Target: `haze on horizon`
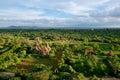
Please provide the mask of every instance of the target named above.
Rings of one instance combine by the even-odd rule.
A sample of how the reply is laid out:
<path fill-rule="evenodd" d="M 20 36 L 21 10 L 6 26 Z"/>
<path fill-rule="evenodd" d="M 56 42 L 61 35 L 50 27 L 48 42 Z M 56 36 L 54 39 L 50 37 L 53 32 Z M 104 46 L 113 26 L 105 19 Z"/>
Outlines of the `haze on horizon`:
<path fill-rule="evenodd" d="M 120 28 L 120 0 L 1 0 L 0 3 L 0 27 L 5 27 L 13 25 L 22 26 L 31 26 L 48 27 L 87 27 L 111 27 L 116 28 L 114 27 Z"/>

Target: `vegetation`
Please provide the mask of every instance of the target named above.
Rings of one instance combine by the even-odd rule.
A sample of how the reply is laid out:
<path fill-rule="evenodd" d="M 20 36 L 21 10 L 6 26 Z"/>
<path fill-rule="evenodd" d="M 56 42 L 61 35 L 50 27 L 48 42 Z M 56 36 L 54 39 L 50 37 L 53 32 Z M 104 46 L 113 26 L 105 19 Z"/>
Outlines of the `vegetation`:
<path fill-rule="evenodd" d="M 91 80 L 100 80 L 100 78 L 113 78 L 120 79 L 120 29 L 0 29 L 0 79 L 15 80 L 64 80 L 75 80 L 73 79 L 80 80 L 84 80 L 88 78 Z"/>

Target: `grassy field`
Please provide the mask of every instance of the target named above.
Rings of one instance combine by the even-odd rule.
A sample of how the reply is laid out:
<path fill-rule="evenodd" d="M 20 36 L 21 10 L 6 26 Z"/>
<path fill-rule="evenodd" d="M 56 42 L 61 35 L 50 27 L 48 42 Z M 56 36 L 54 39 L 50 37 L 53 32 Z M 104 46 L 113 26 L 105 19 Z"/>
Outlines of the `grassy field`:
<path fill-rule="evenodd" d="M 37 69 L 36 65 L 39 64 L 43 64 L 49 67 L 51 67 L 56 68 L 58 65 L 58 60 L 55 58 L 50 59 L 45 57 L 43 58 L 38 57 L 36 56 L 40 56 L 36 54 L 34 55 L 30 58 L 22 59 L 20 63 L 14 66 L 9 67 L 7 70 L 9 72 L 14 72 L 18 71 L 23 72 L 32 72 L 37 70 Z"/>

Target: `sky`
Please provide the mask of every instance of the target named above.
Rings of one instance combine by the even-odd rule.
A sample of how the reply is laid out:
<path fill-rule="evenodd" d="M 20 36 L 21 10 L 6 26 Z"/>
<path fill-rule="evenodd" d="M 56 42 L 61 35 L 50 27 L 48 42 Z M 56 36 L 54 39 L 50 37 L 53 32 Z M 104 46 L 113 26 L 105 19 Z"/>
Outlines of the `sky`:
<path fill-rule="evenodd" d="M 14 25 L 15 26 L 31 26 L 46 27 L 50 27 L 54 28 L 59 27 L 71 27 L 73 28 L 78 27 L 76 28 L 85 27 L 96 27 L 94 28 L 101 27 L 107 27 L 120 28 L 120 0 L 1 0 L 0 3 L 0 27 L 6 27 Z"/>

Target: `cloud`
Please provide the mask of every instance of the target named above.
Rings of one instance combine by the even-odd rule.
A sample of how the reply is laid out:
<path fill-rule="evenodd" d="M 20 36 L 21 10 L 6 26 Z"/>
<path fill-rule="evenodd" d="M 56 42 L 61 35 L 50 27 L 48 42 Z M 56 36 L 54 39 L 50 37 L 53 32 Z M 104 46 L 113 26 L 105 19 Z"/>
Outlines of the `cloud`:
<path fill-rule="evenodd" d="M 44 9 L 48 9 L 60 11 L 66 13 L 74 15 L 88 15 L 88 13 L 86 13 L 90 10 L 93 10 L 98 6 L 102 5 L 110 1 L 111 0 L 98 0 L 100 1 L 92 0 L 62 0 L 58 1 L 54 0 L 23 0 L 17 1 L 13 0 L 10 2 L 8 3 L 12 5 L 14 4 L 11 2 L 15 2 L 19 5 L 21 6 L 19 7 L 23 6 L 25 8 L 41 9 L 44 10 Z"/>
<path fill-rule="evenodd" d="M 108 6 L 105 10 L 95 11 L 90 13 L 90 16 L 95 17 L 103 17 L 101 18 L 106 17 L 115 17 L 119 18 L 120 16 L 120 4 L 118 5 L 113 5 L 115 6 L 111 8 L 111 5 L 109 5 L 109 8 Z"/>
<path fill-rule="evenodd" d="M 30 10 L 28 10 L 24 9 L 26 10 L 22 9 L 10 9 L 8 10 L 0 10 L 0 16 L 6 18 L 10 19 L 8 18 L 13 19 L 36 19 L 40 17 L 38 16 L 44 14 L 44 11 Z"/>
<path fill-rule="evenodd" d="M 90 14 L 88 12 L 93 10 L 97 7 L 106 3 L 110 1 L 108 0 L 100 0 L 98 1 L 94 0 L 88 1 L 90 0 L 78 0 L 80 1 L 76 0 L 71 1 L 67 2 L 59 3 L 57 9 L 58 11 L 62 11 L 66 13 L 68 13 L 74 15 L 84 15 L 88 16 Z"/>
<path fill-rule="evenodd" d="M 66 3 L 61 3 L 59 4 L 60 6 L 57 10 L 62 12 L 74 15 L 80 15 L 82 12 L 87 11 L 92 9 L 90 8 L 86 8 L 88 7 L 81 6 L 74 2 L 70 2 Z M 84 15 L 88 15 L 86 14 L 81 14 Z M 70 5 L 70 6 L 69 7 L 69 5 Z"/>

